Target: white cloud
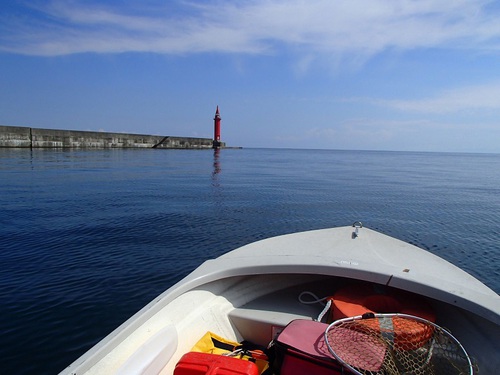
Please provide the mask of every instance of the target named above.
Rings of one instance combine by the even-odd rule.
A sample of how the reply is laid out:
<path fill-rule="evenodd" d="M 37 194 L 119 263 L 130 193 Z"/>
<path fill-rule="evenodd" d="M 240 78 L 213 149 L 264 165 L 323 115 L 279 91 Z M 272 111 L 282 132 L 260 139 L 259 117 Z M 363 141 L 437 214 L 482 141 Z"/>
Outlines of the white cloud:
<path fill-rule="evenodd" d="M 499 49 L 500 25 L 497 15 L 487 8 L 491 0 L 456 0 L 452 1 L 430 0 L 413 1 L 373 0 L 315 0 L 255 0 L 234 2 L 214 1 L 185 2 L 153 8 L 125 7 L 113 7 L 74 1 L 70 2 L 54 1 L 38 6 L 30 18 L 18 18 L 5 12 L 0 18 L 0 51 L 37 55 L 60 55 L 84 52 L 113 53 L 130 51 L 169 54 L 211 52 L 244 53 L 273 53 L 284 46 L 308 57 L 302 63 L 307 63 L 312 53 L 334 56 L 349 55 L 366 58 L 389 48 L 402 49 L 441 46 L 487 49 Z"/>
<path fill-rule="evenodd" d="M 412 100 L 376 100 L 374 103 L 394 108 L 403 111 L 409 111 L 427 113 L 449 113 L 473 110 L 500 110 L 500 82 L 489 84 L 449 89 L 435 96 L 427 98 Z"/>
<path fill-rule="evenodd" d="M 398 120 L 387 118 L 364 118 L 360 117 L 341 121 L 330 125 L 326 124 L 296 132 L 291 135 L 287 133 L 281 137 L 275 137 L 275 143 L 282 147 L 322 148 L 333 149 L 409 150 L 420 151 L 449 151 L 498 152 L 498 137 L 500 129 L 498 121 L 487 123 L 473 121 L 453 122 L 429 119 L 420 120 L 416 119 L 404 119 Z"/>

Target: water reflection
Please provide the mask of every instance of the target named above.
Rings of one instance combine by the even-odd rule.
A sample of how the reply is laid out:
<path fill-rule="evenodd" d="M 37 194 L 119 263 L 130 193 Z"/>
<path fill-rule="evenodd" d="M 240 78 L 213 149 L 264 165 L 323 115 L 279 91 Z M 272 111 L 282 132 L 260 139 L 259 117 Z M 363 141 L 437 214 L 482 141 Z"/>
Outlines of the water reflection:
<path fill-rule="evenodd" d="M 214 149 L 213 164 L 212 178 L 212 182 L 213 186 L 219 186 L 218 175 L 221 171 L 220 162 L 220 149 L 215 148 L 217 149 Z"/>

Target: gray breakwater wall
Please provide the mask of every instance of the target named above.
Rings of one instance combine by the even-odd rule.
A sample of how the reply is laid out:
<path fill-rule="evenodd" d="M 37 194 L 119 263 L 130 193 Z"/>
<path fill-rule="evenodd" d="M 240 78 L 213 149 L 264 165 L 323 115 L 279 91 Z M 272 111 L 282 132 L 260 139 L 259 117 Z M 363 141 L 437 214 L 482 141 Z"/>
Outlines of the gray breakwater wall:
<path fill-rule="evenodd" d="M 213 147 L 213 140 L 208 138 L 178 137 L 119 133 L 99 132 L 66 130 L 46 129 L 26 127 L 4 126 L 0 125 L 0 147 L 9 148 L 93 148 L 97 149 L 118 148 L 155 148 L 186 149 L 208 149 Z M 220 147 L 226 147 L 223 142 Z"/>

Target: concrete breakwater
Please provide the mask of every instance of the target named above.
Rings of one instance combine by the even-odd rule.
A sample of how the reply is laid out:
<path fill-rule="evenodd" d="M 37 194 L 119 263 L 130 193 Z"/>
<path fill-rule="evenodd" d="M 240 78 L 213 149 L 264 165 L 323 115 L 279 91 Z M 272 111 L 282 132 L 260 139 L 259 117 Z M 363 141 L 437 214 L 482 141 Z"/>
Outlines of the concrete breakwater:
<path fill-rule="evenodd" d="M 0 147 L 19 148 L 93 148 L 97 149 L 116 148 L 150 148 L 183 149 L 208 149 L 213 147 L 213 140 L 208 138 L 202 138 L 148 135 L 119 133 L 64 130 L 34 128 L 28 127 L 4 126 L 0 125 Z M 225 143 L 221 143 L 221 147 L 225 147 Z"/>

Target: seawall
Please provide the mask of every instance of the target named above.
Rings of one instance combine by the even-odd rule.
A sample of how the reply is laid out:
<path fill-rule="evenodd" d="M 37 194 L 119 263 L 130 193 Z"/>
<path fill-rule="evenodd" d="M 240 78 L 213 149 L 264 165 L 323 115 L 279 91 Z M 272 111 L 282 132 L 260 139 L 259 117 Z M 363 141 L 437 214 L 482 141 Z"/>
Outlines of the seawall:
<path fill-rule="evenodd" d="M 119 148 L 142 148 L 195 149 L 208 149 L 213 147 L 213 140 L 208 138 L 202 138 L 148 135 L 119 133 L 66 130 L 47 129 L 26 127 L 6 126 L 0 125 L 0 147 L 21 148 L 92 148 L 96 149 Z M 221 143 L 221 147 L 225 147 L 225 143 Z"/>

